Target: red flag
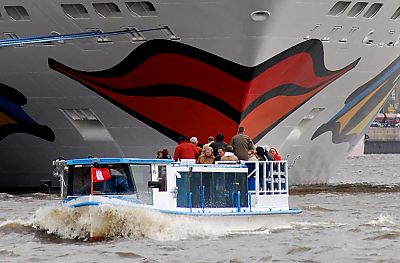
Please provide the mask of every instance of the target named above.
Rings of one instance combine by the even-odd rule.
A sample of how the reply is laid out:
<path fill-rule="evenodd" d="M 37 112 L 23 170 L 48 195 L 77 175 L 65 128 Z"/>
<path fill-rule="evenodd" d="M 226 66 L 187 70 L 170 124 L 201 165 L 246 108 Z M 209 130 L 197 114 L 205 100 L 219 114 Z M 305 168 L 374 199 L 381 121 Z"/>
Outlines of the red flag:
<path fill-rule="evenodd" d="M 108 168 L 91 168 L 92 182 L 102 182 L 111 179 L 111 177 L 110 172 Z"/>

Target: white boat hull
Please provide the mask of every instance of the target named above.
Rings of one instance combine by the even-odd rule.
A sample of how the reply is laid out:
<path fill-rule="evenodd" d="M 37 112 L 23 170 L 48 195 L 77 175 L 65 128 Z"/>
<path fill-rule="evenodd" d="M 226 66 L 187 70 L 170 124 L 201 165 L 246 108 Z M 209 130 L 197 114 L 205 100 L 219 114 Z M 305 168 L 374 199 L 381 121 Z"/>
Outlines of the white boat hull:
<path fill-rule="evenodd" d="M 157 209 L 149 206 L 136 204 L 130 201 L 125 201 L 118 198 L 111 198 L 99 196 L 85 196 L 64 203 L 64 206 L 70 207 L 74 209 L 80 219 L 86 222 L 87 226 L 87 237 L 94 239 L 98 239 L 109 238 L 121 235 L 126 236 L 130 236 L 138 227 L 138 225 L 156 225 L 153 220 L 158 220 L 167 224 L 180 224 L 189 228 L 193 227 L 204 230 L 224 234 L 231 232 L 243 232 L 266 231 L 277 228 L 282 228 L 290 226 L 289 221 L 290 215 L 294 215 L 302 212 L 297 209 L 274 211 L 260 210 L 251 212 L 245 208 L 239 213 L 232 208 L 230 212 L 206 209 L 204 213 L 200 210 L 191 212 L 187 209 L 177 211 Z M 136 215 L 128 218 L 123 214 Z M 129 222 L 129 220 L 134 221 L 140 219 L 141 222 Z M 135 225 L 135 227 L 128 227 L 131 225 Z"/>

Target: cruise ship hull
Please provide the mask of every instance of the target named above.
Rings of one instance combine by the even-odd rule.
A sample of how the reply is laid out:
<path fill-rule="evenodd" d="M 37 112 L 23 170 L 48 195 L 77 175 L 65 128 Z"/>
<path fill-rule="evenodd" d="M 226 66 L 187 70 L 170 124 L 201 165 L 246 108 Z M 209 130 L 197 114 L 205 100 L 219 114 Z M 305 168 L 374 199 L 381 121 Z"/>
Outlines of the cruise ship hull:
<path fill-rule="evenodd" d="M 390 18 L 398 7 L 398 1 L 385 1 L 376 14 L 369 18 L 364 16 L 373 4 L 369 3 L 357 16 L 349 17 L 349 12 L 356 4 L 352 3 L 339 14 L 334 13 L 335 1 L 238 1 L 179 1 L 159 0 L 143 15 L 133 14 L 127 1 L 111 1 L 120 12 L 103 14 L 100 1 L 78 2 L 87 10 L 79 18 L 61 1 L 15 1 L 7 0 L 0 4 L 4 37 L 34 38 L 38 36 L 72 34 L 101 30 L 106 35 L 99 37 L 5 46 L 0 49 L 0 80 L 2 93 L 0 127 L 0 187 L 38 187 L 41 179 L 50 179 L 57 185 L 56 178 L 51 177 L 51 161 L 61 156 L 68 158 L 92 156 L 129 157 L 154 157 L 157 150 L 167 148 L 173 153 L 178 136 L 197 137 L 204 144 L 208 136 L 223 132 L 228 142 L 242 124 L 256 144 L 276 146 L 283 157 L 288 159 L 292 184 L 306 184 L 325 183 L 365 133 L 370 123 L 394 89 L 399 86 L 400 64 L 400 20 Z M 28 16 L 21 20 L 12 11 L 15 6 L 23 6 Z M 106 32 L 137 28 L 136 34 L 120 34 L 107 36 Z"/>

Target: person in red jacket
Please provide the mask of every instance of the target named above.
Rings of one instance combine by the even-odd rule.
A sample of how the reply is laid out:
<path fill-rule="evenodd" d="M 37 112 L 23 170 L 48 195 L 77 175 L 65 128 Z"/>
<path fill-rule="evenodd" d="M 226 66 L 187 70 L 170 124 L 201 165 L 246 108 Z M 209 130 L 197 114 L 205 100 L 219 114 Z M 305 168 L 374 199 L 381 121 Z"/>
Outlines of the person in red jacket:
<path fill-rule="evenodd" d="M 189 142 L 188 138 L 184 137 L 182 137 L 178 139 L 179 144 L 176 148 L 174 154 L 174 160 L 177 161 L 183 159 L 196 159 L 197 149 L 196 149 L 194 144 Z"/>
<path fill-rule="evenodd" d="M 274 160 L 277 161 L 281 161 L 282 159 L 281 157 L 278 153 L 276 148 L 272 147 L 271 147 L 269 151 L 274 157 Z"/>

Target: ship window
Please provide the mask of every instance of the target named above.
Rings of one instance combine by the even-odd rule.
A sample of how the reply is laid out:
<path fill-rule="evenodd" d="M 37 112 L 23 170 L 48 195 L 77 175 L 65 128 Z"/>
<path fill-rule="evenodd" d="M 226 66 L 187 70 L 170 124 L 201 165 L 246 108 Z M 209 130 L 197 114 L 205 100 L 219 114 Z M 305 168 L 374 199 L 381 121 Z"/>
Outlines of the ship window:
<path fill-rule="evenodd" d="M 29 21 L 30 19 L 29 15 L 26 9 L 22 6 L 4 6 L 5 9 L 8 15 L 15 21 Z"/>
<path fill-rule="evenodd" d="M 97 42 L 100 43 L 111 43 L 112 41 L 108 36 L 104 35 L 99 35 L 97 38 Z M 103 31 L 97 28 L 91 28 L 93 29 L 88 29 L 89 32 L 96 32 L 103 33 Z"/>
<path fill-rule="evenodd" d="M 83 18 L 89 18 L 89 15 L 87 9 L 81 4 L 61 4 L 61 6 L 65 14 L 69 17 L 74 19 Z"/>
<path fill-rule="evenodd" d="M 381 3 L 374 3 L 366 12 L 364 15 L 365 18 L 370 18 L 374 17 L 381 8 L 384 5 Z"/>
<path fill-rule="evenodd" d="M 256 12 L 251 13 L 251 17 L 253 21 L 259 22 L 267 20 L 269 18 L 270 14 L 268 11 L 254 11 Z"/>
<path fill-rule="evenodd" d="M 93 3 L 93 6 L 96 12 L 99 16 L 104 18 L 111 17 L 122 17 L 122 14 L 118 6 L 114 3 Z"/>
<path fill-rule="evenodd" d="M 135 16 L 158 16 L 158 14 L 153 4 L 147 1 L 142 1 L 144 2 L 126 2 L 126 5 L 134 17 Z"/>
<path fill-rule="evenodd" d="M 356 17 L 360 15 L 361 13 L 365 8 L 368 4 L 367 2 L 357 2 L 351 9 L 348 14 L 349 17 Z"/>
<path fill-rule="evenodd" d="M 342 14 L 347 8 L 350 4 L 352 2 L 348 1 L 340 1 L 336 3 L 334 3 L 336 4 L 332 7 L 328 13 L 328 15 L 334 16 L 338 16 Z"/>
<path fill-rule="evenodd" d="M 399 18 L 400 16 L 400 6 L 391 17 L 391 19 L 395 20 Z"/>

